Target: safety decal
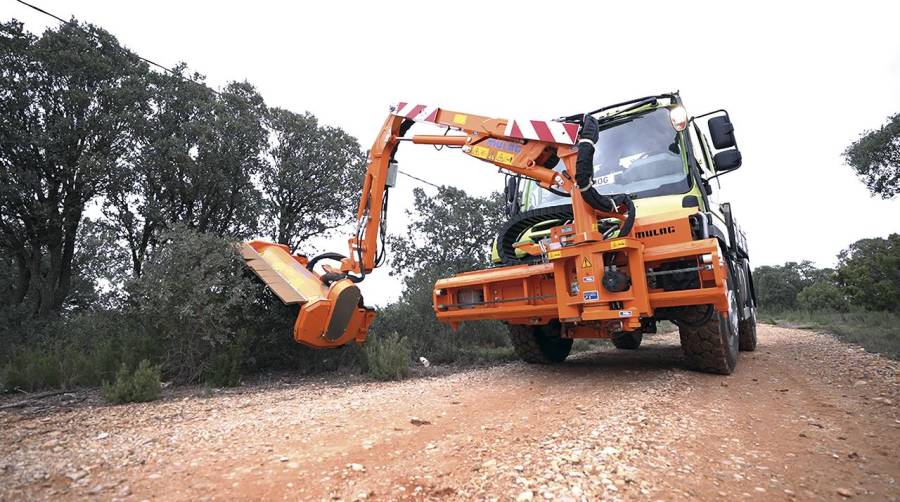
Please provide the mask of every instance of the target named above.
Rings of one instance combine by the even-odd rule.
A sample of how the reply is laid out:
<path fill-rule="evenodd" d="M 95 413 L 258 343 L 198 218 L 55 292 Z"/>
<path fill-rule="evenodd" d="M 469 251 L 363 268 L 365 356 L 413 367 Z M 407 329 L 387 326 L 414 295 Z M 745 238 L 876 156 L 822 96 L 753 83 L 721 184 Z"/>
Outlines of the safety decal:
<path fill-rule="evenodd" d="M 613 241 L 610 243 L 611 249 L 616 249 L 624 247 L 626 247 L 627 243 L 623 240 L 616 240 L 618 241 Z"/>
<path fill-rule="evenodd" d="M 506 164 L 512 164 L 514 156 L 513 154 L 504 152 L 496 151 L 486 147 L 478 145 L 479 146 L 473 146 L 469 153 L 473 156 L 484 160 Z"/>
<path fill-rule="evenodd" d="M 484 159 L 488 158 L 490 153 L 490 149 L 486 147 L 480 146 L 474 146 L 470 152 L 473 156 Z"/>
<path fill-rule="evenodd" d="M 561 257 L 562 255 L 561 251 L 551 251 L 547 253 L 548 259 L 556 259 Z"/>
<path fill-rule="evenodd" d="M 600 298 L 599 297 L 598 291 L 594 290 L 590 290 L 592 291 L 585 291 L 583 294 L 583 301 L 596 301 Z"/>
<path fill-rule="evenodd" d="M 591 268 L 592 266 L 592 264 L 588 257 L 584 256 L 582 262 L 582 268 Z"/>
<path fill-rule="evenodd" d="M 624 311 L 619 311 L 619 317 L 632 317 L 632 311 L 628 310 L 622 310 Z"/>
<path fill-rule="evenodd" d="M 572 145 L 576 143 L 577 136 L 579 127 L 578 124 L 552 121 L 519 119 L 509 119 L 505 129 L 505 134 L 510 137 L 535 140 Z"/>
<path fill-rule="evenodd" d="M 404 102 L 400 102 L 391 107 L 392 114 L 398 116 L 419 122 L 436 122 L 438 111 L 438 107 Z"/>
<path fill-rule="evenodd" d="M 582 281 L 586 283 L 593 283 L 594 281 L 594 276 L 590 275 L 583 277 Z"/>
<path fill-rule="evenodd" d="M 461 114 L 454 114 L 453 122 L 460 125 L 465 125 L 467 120 L 467 115 Z"/>

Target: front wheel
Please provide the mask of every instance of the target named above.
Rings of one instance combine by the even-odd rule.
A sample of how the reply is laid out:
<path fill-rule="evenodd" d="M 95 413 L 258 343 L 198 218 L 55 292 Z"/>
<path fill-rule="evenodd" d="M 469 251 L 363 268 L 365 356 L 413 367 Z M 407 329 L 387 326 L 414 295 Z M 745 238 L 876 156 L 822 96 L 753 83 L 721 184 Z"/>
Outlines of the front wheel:
<path fill-rule="evenodd" d="M 739 341 L 739 324 L 738 303 L 730 269 L 727 274 L 727 282 L 726 292 L 729 304 L 729 313 L 723 314 L 713 311 L 704 322 L 697 324 L 682 322 L 679 326 L 681 345 L 689 367 L 694 370 L 710 373 L 725 374 L 731 374 L 736 366 Z M 696 308 L 699 314 L 712 307 L 705 307 Z"/>
<path fill-rule="evenodd" d="M 557 321 L 553 321 L 548 324 L 539 326 L 509 325 L 509 334 L 511 342 L 516 353 L 523 361 L 534 364 L 554 364 L 563 362 L 570 353 L 573 343 L 573 339 L 561 337 L 562 331 L 561 324 Z"/>

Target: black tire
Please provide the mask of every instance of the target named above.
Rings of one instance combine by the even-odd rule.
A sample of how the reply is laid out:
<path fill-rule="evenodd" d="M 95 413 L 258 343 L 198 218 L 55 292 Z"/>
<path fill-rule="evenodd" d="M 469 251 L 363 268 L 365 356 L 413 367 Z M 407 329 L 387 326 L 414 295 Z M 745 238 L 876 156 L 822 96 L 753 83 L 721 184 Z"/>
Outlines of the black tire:
<path fill-rule="evenodd" d="M 617 349 L 630 350 L 635 350 L 639 348 L 642 341 L 642 331 L 633 331 L 627 332 L 617 332 L 612 334 L 611 340 L 613 344 Z"/>
<path fill-rule="evenodd" d="M 573 339 L 561 337 L 561 325 L 557 320 L 545 325 L 536 326 L 514 325 L 509 325 L 509 334 L 511 342 L 516 353 L 523 361 L 534 364 L 557 364 L 563 362 L 570 353 L 573 343 Z"/>
<path fill-rule="evenodd" d="M 751 352 L 756 350 L 757 344 L 756 319 L 756 311 L 755 307 L 751 307 L 751 316 L 747 319 L 739 322 L 739 350 Z"/>
<path fill-rule="evenodd" d="M 739 342 L 738 309 L 737 297 L 734 287 L 730 271 L 728 271 L 727 282 L 727 288 L 729 300 L 729 314 L 724 316 L 714 311 L 710 318 L 700 326 L 693 326 L 683 323 L 679 327 L 681 345 L 689 367 L 697 371 L 727 375 L 732 373 L 736 366 Z M 697 307 L 698 315 L 705 311 L 707 307 Z"/>

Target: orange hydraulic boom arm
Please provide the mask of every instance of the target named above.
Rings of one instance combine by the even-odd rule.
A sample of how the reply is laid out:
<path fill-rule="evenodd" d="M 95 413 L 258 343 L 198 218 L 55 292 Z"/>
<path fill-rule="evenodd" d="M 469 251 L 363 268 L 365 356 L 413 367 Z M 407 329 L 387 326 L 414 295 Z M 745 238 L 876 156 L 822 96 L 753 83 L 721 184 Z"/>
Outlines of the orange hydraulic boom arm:
<path fill-rule="evenodd" d="M 370 151 L 359 205 L 357 209 L 355 235 L 349 239 L 349 255 L 345 257 L 335 253 L 326 253 L 309 261 L 305 256 L 292 256 L 285 246 L 262 241 L 252 241 L 242 246 L 242 252 L 249 265 L 284 302 L 301 304 L 300 313 L 294 327 L 294 340 L 315 347 L 334 347 L 354 341 L 364 341 L 368 327 L 374 318 L 374 310 L 363 306 L 361 294 L 356 284 L 379 265 L 378 239 L 383 225 L 387 191 L 396 175 L 393 158 L 400 141 L 410 141 L 415 144 L 459 146 L 463 153 L 492 164 L 507 172 L 537 181 L 543 187 L 572 194 L 574 234 L 568 237 L 571 243 L 604 240 L 597 227 L 598 218 L 624 219 L 619 202 L 610 202 L 608 211 L 595 209 L 585 200 L 583 191 L 576 189 L 576 163 L 579 123 L 493 118 L 401 102 L 392 107 Z M 459 132 L 453 135 L 416 135 L 405 139 L 405 134 L 415 122 L 425 122 Z M 340 268 L 323 265 L 324 274 L 313 272 L 313 266 L 321 259 L 340 260 Z M 567 167 L 560 173 L 544 165 L 548 163 L 555 164 L 555 156 Z"/>

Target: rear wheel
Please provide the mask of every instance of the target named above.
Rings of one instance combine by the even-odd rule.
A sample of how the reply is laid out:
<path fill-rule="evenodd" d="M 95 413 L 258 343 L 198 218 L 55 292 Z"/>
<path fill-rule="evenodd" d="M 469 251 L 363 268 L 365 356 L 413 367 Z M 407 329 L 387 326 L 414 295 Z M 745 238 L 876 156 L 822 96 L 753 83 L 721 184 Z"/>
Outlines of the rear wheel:
<path fill-rule="evenodd" d="M 642 331 L 631 331 L 629 332 L 617 332 L 612 334 L 611 339 L 612 343 L 617 349 L 632 350 L 638 349 L 642 341 Z"/>
<path fill-rule="evenodd" d="M 704 322 L 694 325 L 683 322 L 679 324 L 679 330 L 681 345 L 689 367 L 694 370 L 711 373 L 724 374 L 730 374 L 735 370 L 739 341 L 739 319 L 737 298 L 730 271 L 728 271 L 727 282 L 727 291 L 729 306 L 729 311 L 726 315 L 714 311 Z M 703 314 L 708 307 L 697 307 L 698 316 Z"/>
<path fill-rule="evenodd" d="M 509 325 L 509 336 L 516 354 L 524 361 L 535 364 L 553 364 L 563 362 L 570 353 L 573 343 L 573 339 L 561 337 L 562 331 L 560 323 L 557 321 L 553 321 L 548 324 L 539 326 Z"/>
<path fill-rule="evenodd" d="M 751 307 L 751 316 L 747 319 L 739 322 L 739 351 L 755 351 L 757 346 L 756 317 L 756 311 L 755 307 Z"/>

